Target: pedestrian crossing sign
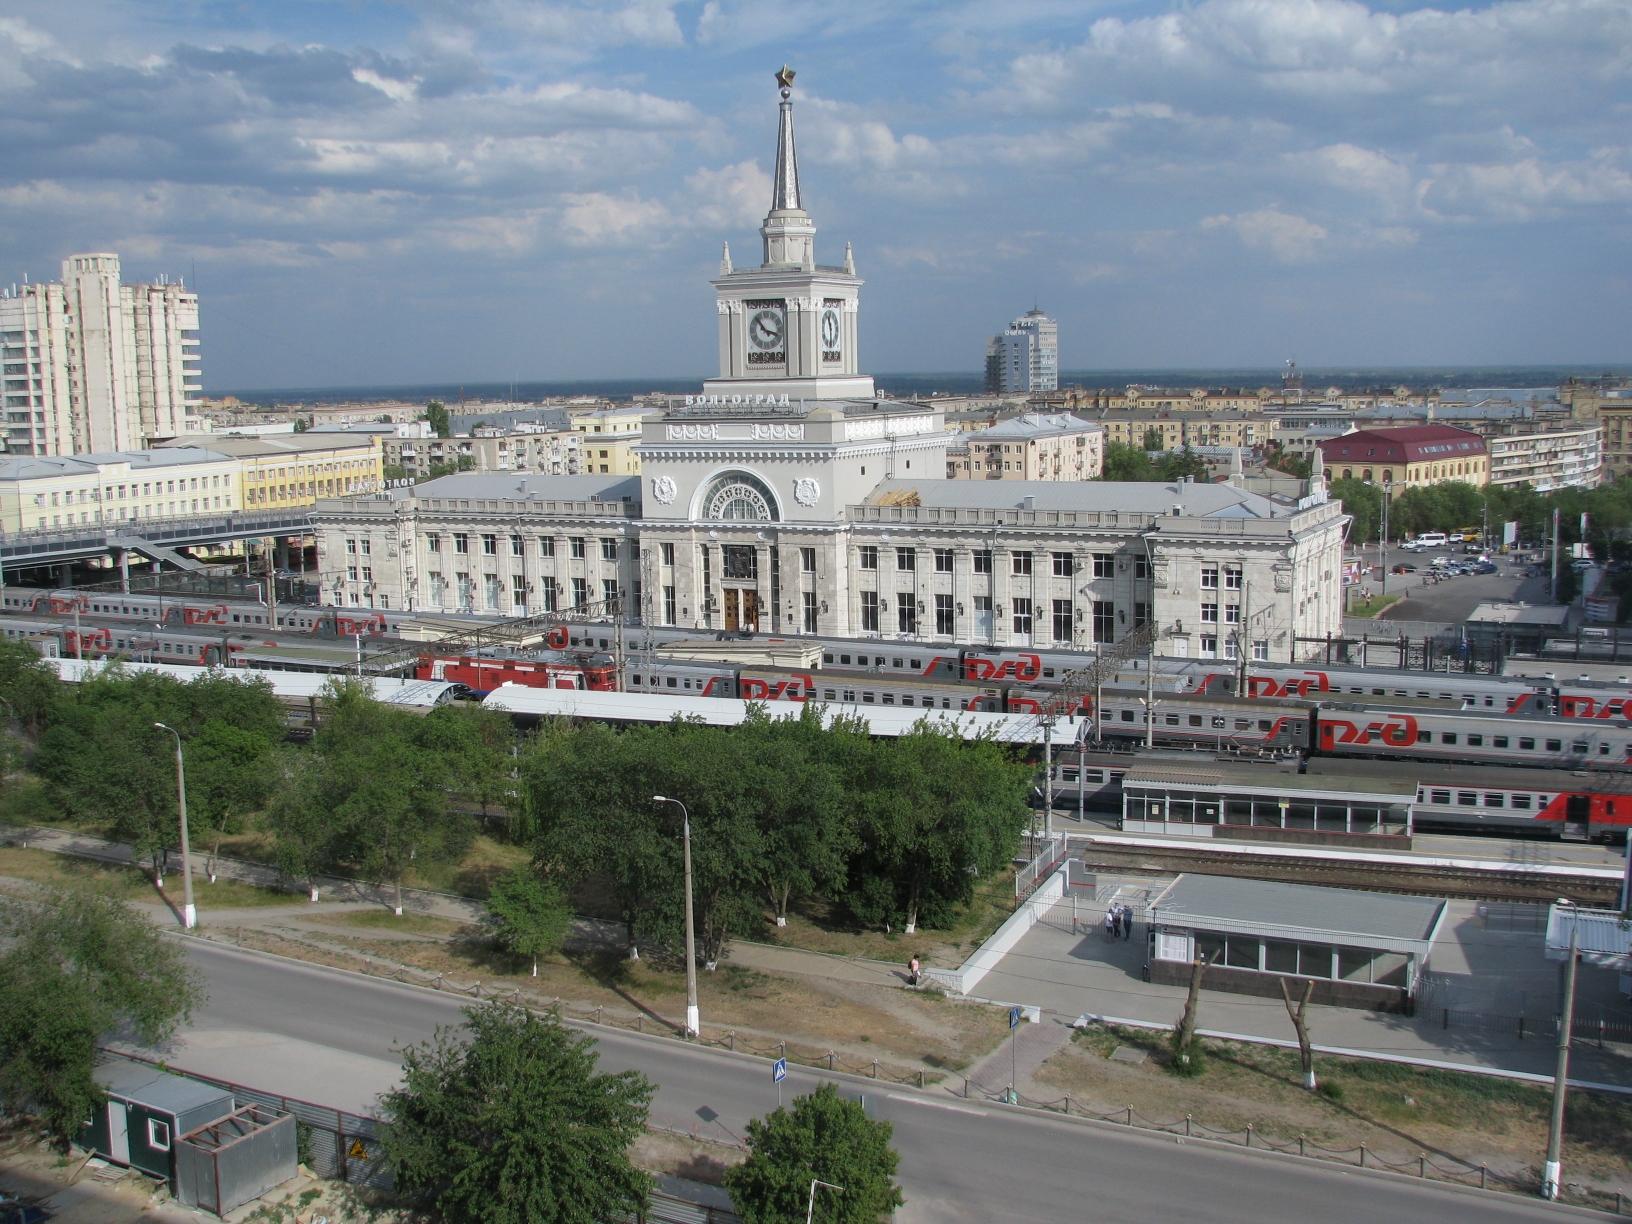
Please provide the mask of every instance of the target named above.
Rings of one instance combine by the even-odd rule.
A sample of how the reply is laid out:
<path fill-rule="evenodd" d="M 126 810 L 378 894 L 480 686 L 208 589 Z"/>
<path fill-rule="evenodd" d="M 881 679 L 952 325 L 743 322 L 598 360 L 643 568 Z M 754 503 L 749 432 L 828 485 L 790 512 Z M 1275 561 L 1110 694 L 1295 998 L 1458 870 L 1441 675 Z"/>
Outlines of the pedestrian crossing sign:
<path fill-rule="evenodd" d="M 772 1068 L 773 1074 L 773 1082 L 779 1083 L 786 1078 L 788 1073 L 787 1060 L 783 1057 L 775 1061 Z"/>

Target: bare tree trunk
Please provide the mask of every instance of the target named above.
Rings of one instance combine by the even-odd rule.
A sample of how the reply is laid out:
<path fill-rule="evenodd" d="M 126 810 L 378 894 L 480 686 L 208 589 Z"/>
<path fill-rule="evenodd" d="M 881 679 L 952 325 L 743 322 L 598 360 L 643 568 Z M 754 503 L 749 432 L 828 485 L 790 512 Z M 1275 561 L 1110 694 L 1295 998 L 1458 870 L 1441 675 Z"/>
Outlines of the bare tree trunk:
<path fill-rule="evenodd" d="M 1285 979 L 1280 978 L 1280 988 L 1287 1011 L 1296 1033 L 1299 1044 L 1305 1088 L 1310 1091 L 1316 1090 L 1317 1084 L 1314 1068 L 1311 1042 L 1305 1016 L 1315 983 L 1312 979 L 1307 984 L 1300 1003 L 1295 1010 Z"/>
<path fill-rule="evenodd" d="M 1199 1016 L 1199 995 L 1205 970 L 1210 965 L 1210 958 L 1198 955 L 1193 961 L 1192 972 L 1185 1008 L 1176 1034 L 1175 1055 L 1181 1063 L 1188 1065 L 1191 1061 L 1191 1053 Z"/>
<path fill-rule="evenodd" d="M 915 873 L 910 890 L 904 932 L 910 936 L 915 933 L 920 891 L 918 875 Z"/>
<path fill-rule="evenodd" d="M 400 876 L 395 882 L 395 901 L 394 912 L 396 916 L 403 916 L 402 887 Z"/>
<path fill-rule="evenodd" d="M 532 967 L 532 976 L 536 978 L 538 975 L 538 964 L 536 956 L 534 955 Z"/>

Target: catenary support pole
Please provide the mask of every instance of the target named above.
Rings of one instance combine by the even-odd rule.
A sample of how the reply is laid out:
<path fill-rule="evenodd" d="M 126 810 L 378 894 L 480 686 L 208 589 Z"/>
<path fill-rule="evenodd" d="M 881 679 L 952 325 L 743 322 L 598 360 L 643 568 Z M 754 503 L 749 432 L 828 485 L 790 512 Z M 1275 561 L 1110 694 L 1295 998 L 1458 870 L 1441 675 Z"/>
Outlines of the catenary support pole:
<path fill-rule="evenodd" d="M 700 1016 L 698 1003 L 694 924 L 692 898 L 692 867 L 689 828 L 689 811 L 682 801 L 654 794 L 653 803 L 674 803 L 682 812 L 685 924 L 685 944 L 687 987 L 686 1031 L 689 1038 L 700 1036 Z"/>

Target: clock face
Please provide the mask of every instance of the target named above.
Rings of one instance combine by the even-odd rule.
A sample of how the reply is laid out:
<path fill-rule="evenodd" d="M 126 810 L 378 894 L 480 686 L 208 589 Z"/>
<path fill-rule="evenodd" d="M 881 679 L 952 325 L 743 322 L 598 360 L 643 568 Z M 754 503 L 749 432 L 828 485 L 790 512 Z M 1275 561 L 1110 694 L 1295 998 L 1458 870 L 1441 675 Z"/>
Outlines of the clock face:
<path fill-rule="evenodd" d="M 823 347 L 830 350 L 835 350 L 839 347 L 840 327 L 838 312 L 832 309 L 828 309 L 823 312 L 821 323 L 821 336 Z"/>
<path fill-rule="evenodd" d="M 753 315 L 748 324 L 748 335 L 751 343 L 758 349 L 766 351 L 782 349 L 784 342 L 785 326 L 782 312 L 778 310 L 762 309 Z"/>

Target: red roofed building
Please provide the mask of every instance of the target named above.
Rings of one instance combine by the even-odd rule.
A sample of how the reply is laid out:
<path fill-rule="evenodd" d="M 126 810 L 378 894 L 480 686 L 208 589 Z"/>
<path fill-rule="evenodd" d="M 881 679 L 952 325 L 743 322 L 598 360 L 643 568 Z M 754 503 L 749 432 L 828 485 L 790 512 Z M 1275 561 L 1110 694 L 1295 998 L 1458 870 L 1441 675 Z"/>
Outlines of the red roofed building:
<path fill-rule="evenodd" d="M 1317 444 L 1326 480 L 1353 478 L 1401 488 L 1428 486 L 1455 480 L 1482 487 L 1489 482 L 1489 460 L 1486 443 L 1479 434 L 1446 425 L 1430 424 L 1387 429 L 1359 430 Z"/>

